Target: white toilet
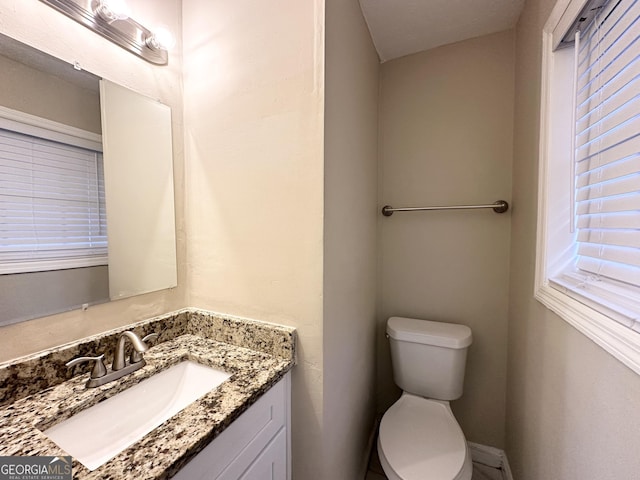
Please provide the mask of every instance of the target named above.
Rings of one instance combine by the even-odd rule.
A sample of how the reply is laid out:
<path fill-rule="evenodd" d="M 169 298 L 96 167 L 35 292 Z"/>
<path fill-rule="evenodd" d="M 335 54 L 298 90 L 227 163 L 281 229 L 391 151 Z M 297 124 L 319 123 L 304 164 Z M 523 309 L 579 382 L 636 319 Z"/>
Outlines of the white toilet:
<path fill-rule="evenodd" d="M 465 437 L 450 408 L 449 402 L 462 396 L 467 350 L 472 341 L 472 332 L 468 326 L 397 317 L 391 317 L 387 323 L 387 334 L 390 342 L 394 381 L 403 391 L 401 398 L 388 409 L 382 418 L 378 440 L 378 452 L 384 472 L 390 480 L 470 480 L 472 476 L 472 464 Z"/>

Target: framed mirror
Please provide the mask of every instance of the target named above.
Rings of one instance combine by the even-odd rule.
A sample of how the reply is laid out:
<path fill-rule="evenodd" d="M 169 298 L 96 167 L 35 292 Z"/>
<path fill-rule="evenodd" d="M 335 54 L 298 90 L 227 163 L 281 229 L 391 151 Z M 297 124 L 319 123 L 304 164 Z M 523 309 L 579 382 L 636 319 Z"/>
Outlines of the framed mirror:
<path fill-rule="evenodd" d="M 174 198 L 170 108 L 157 101 L 95 76 L 0 34 L 0 193 L 0 326 L 140 294 L 177 286 Z"/>

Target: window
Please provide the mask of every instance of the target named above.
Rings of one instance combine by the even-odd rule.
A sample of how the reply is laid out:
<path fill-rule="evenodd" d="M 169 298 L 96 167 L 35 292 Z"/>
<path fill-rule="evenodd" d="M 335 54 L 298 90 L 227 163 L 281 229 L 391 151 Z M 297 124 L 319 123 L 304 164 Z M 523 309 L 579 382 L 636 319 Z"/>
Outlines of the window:
<path fill-rule="evenodd" d="M 536 298 L 640 374 L 640 0 L 559 0 L 546 26 L 543 37 L 543 76 L 538 238 L 536 281 Z"/>
<path fill-rule="evenodd" d="M 8 109 L 1 109 L 0 120 L 0 274 L 54 270 L 107 264 L 107 246 L 105 204 L 101 146 L 98 135 L 93 134 Z"/>

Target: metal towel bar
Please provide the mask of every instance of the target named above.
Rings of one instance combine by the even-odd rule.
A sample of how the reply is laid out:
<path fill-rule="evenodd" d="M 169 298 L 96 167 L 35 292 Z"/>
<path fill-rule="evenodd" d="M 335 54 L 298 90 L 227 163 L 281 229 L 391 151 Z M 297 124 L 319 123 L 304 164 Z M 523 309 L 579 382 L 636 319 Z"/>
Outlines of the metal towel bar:
<path fill-rule="evenodd" d="M 438 210 L 448 210 L 471 209 L 484 209 L 491 208 L 497 213 L 503 213 L 507 211 L 509 207 L 508 201 L 498 200 L 492 204 L 470 205 L 439 206 L 419 207 L 412 207 L 394 208 L 386 204 L 382 209 L 382 214 L 385 216 L 390 216 L 397 211 L 415 211 Z"/>

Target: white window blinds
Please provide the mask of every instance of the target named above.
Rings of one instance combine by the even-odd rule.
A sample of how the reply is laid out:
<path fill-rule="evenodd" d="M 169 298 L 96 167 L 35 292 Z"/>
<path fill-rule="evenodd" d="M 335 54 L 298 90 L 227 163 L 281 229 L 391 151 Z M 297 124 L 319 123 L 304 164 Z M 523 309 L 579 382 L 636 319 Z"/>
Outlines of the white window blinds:
<path fill-rule="evenodd" d="M 552 281 L 568 289 L 570 294 L 632 328 L 640 331 L 640 22 L 640 3 L 632 0 L 611 0 L 600 9 L 592 23 L 581 32 L 576 54 L 575 195 L 576 254 L 571 266 Z"/>
<path fill-rule="evenodd" d="M 0 274 L 60 269 L 107 264 L 107 246 L 102 153 L 95 151 L 7 130 L 0 129 Z"/>

